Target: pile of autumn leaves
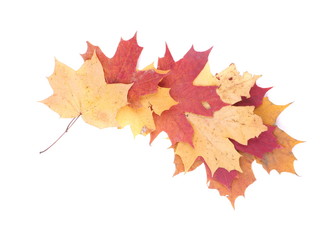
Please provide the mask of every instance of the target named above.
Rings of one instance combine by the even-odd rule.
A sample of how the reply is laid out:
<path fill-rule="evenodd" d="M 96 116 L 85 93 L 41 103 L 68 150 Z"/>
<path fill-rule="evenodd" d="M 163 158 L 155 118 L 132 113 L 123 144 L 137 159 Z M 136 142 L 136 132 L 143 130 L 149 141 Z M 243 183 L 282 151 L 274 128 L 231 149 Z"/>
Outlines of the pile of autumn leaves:
<path fill-rule="evenodd" d="M 295 173 L 293 163 L 295 158 L 292 152 L 293 146 L 299 142 L 288 135 L 275 125 L 277 117 L 287 106 L 274 105 L 264 95 L 270 88 L 262 88 L 256 85 L 256 80 L 261 76 L 253 75 L 246 72 L 241 76 L 233 63 L 219 74 L 211 75 L 208 63 L 208 56 L 211 49 L 199 53 L 192 48 L 176 63 L 167 47 L 164 57 L 159 58 L 157 68 L 151 65 L 142 70 L 137 70 L 137 62 L 142 50 L 134 37 L 129 40 L 121 40 L 114 56 L 110 59 L 104 55 L 100 48 L 89 43 L 87 51 L 83 56 L 84 62 L 80 69 L 76 71 L 56 60 L 54 73 L 48 78 L 54 91 L 53 95 L 42 101 L 63 118 L 74 118 L 80 115 L 87 123 L 100 128 L 113 127 L 123 128 L 129 124 L 134 135 L 140 134 L 145 135 L 150 134 L 150 143 L 154 140 L 160 132 L 164 131 L 169 136 L 175 156 L 174 161 L 176 168 L 175 174 L 191 171 L 202 165 L 206 168 L 208 187 L 219 191 L 221 195 L 227 196 L 233 205 L 238 196 L 243 195 L 246 188 L 256 180 L 250 166 L 255 159 L 260 164 L 269 172 L 274 169 L 280 172 L 288 172 Z"/>

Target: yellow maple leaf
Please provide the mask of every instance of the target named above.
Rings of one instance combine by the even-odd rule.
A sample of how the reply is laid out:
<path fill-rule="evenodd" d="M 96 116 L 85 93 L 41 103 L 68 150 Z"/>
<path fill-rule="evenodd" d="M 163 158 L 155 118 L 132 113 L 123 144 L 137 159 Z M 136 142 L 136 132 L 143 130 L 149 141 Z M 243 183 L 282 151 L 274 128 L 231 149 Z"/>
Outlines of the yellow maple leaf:
<path fill-rule="evenodd" d="M 132 84 L 106 84 L 103 69 L 100 62 L 95 54 L 94 54 L 91 60 L 85 61 L 83 65 L 76 71 L 62 63 L 56 60 L 54 72 L 48 79 L 51 86 L 54 91 L 53 95 L 46 99 L 41 101 L 64 118 L 74 118 L 81 114 L 81 115 L 85 122 L 94 126 L 101 128 L 118 126 L 116 119 L 116 115 L 119 109 L 127 104 L 127 93 Z"/>
<path fill-rule="evenodd" d="M 249 98 L 250 96 L 250 89 L 252 88 L 256 81 L 260 76 L 258 75 L 253 75 L 253 77 L 250 73 L 244 72 L 242 76 L 237 70 L 235 64 L 231 64 L 228 68 L 224 70 L 215 76 L 220 82 L 220 87 L 216 90 L 221 99 L 226 103 L 233 104 L 242 100 L 241 96 Z"/>
<path fill-rule="evenodd" d="M 250 90 L 254 85 L 256 81 L 260 76 L 258 75 L 252 75 L 248 72 L 244 72 L 242 76 L 237 70 L 235 64 L 232 64 L 227 68 L 214 76 L 212 74 L 209 67 L 208 63 L 193 82 L 194 85 L 199 86 L 218 86 L 217 93 L 220 97 L 222 101 L 229 104 L 233 104 L 242 100 L 242 97 L 250 98 Z"/>
<path fill-rule="evenodd" d="M 239 163 L 240 154 L 235 149 L 233 144 L 229 139 L 229 138 L 233 139 L 242 144 L 246 145 L 248 140 L 257 136 L 262 132 L 267 130 L 267 127 L 263 125 L 261 118 L 253 113 L 254 107 L 252 106 L 239 107 L 231 106 L 227 106 L 214 113 L 213 117 L 207 117 L 190 113 L 189 112 L 187 117 L 194 130 L 193 147 L 186 143 L 182 142 L 178 143 L 175 149 L 175 154 L 179 155 L 184 165 L 186 173 L 200 155 L 207 164 L 213 175 L 218 167 L 227 169 L 228 171 L 235 170 L 241 171 Z"/>

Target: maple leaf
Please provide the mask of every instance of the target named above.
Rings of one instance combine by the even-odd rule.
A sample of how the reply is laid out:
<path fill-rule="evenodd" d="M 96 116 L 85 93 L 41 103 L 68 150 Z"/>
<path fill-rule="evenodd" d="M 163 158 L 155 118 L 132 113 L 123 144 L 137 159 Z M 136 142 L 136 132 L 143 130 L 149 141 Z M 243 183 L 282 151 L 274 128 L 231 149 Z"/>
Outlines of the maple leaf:
<path fill-rule="evenodd" d="M 293 153 L 292 152 L 292 148 L 299 143 L 302 143 L 302 141 L 299 141 L 291 137 L 283 131 L 277 127 L 276 129 L 275 127 L 274 135 L 276 136 L 279 143 L 282 147 L 280 148 L 275 149 L 272 151 L 264 154 L 261 158 L 257 159 L 258 164 L 259 163 L 270 173 L 271 170 L 275 170 L 279 172 L 279 173 L 283 172 L 287 172 L 291 173 L 296 174 L 296 172 L 294 168 L 294 162 L 296 159 Z"/>
<path fill-rule="evenodd" d="M 184 57 L 174 64 L 167 75 L 163 78 L 159 84 L 159 86 L 166 87 L 170 88 L 170 94 L 172 98 L 179 102 L 178 106 L 181 110 L 181 112 L 190 112 L 207 116 L 210 116 L 215 111 L 226 105 L 220 99 L 216 92 L 217 87 L 213 86 L 196 86 L 192 83 L 199 75 L 204 77 L 207 75 L 202 75 L 201 71 L 206 71 L 205 67 L 207 63 L 209 54 L 211 50 L 211 48 L 206 51 L 202 52 L 195 51 L 193 47 L 184 55 Z M 203 105 L 203 102 L 207 102 L 209 105 Z"/>
<path fill-rule="evenodd" d="M 257 107 L 261 105 L 264 97 L 267 91 L 268 91 L 272 88 L 271 87 L 267 88 L 261 88 L 256 84 L 251 88 L 250 93 L 250 98 L 244 97 L 243 96 L 241 101 L 234 104 L 236 106 L 255 106 Z"/>
<path fill-rule="evenodd" d="M 54 91 L 53 95 L 41 102 L 45 104 L 64 118 L 74 118 L 81 114 L 82 118 L 89 124 L 101 128 L 118 126 L 118 124 L 115 117 L 119 109 L 127 104 L 127 97 L 128 91 L 132 84 L 106 84 L 102 67 L 95 53 L 92 58 L 84 63 L 79 70 L 76 71 L 56 60 L 54 72 L 48 79 L 50 84 Z"/>
<path fill-rule="evenodd" d="M 87 41 L 88 48 L 86 53 L 82 54 L 83 59 L 87 60 L 91 59 L 94 53 L 95 52 L 103 67 L 105 78 L 107 83 L 124 83 L 128 84 L 133 82 L 133 76 L 136 72 L 136 68 L 138 60 L 143 48 L 137 45 L 136 33 L 132 38 L 126 41 L 121 39 L 115 54 L 112 58 L 108 58 L 101 50 L 98 46 L 95 46 L 88 42 Z"/>
<path fill-rule="evenodd" d="M 258 164 L 259 163 L 269 172 L 274 169 L 280 173 L 283 172 L 288 172 L 296 174 L 294 167 L 294 162 L 296 159 L 292 152 L 292 148 L 297 144 L 302 142 L 295 139 L 291 137 L 283 131 L 277 127 L 274 127 L 273 133 L 276 138 L 278 143 L 282 148 L 277 148 L 264 154 L 257 159 Z M 260 116 L 265 124 L 275 125 L 277 118 L 282 111 L 287 108 L 291 104 L 283 105 L 276 105 L 271 102 L 267 97 L 265 97 L 262 104 L 259 107 L 255 109 L 255 113 Z"/>
<path fill-rule="evenodd" d="M 206 65 L 205 70 L 202 74 L 206 77 L 199 77 L 194 80 L 194 85 L 199 86 L 217 86 L 217 94 L 219 95 L 223 102 L 230 104 L 234 104 L 241 101 L 241 100 L 248 99 L 247 102 L 250 101 L 259 102 L 259 98 L 263 92 L 265 95 L 265 89 L 259 87 L 255 84 L 257 79 L 261 76 L 257 75 L 252 75 L 245 71 L 242 76 L 237 70 L 235 64 L 230 64 L 230 66 L 221 72 L 216 74 L 215 76 L 212 75 L 210 70 L 209 65 Z M 250 103 L 245 105 L 251 105 Z"/>
<path fill-rule="evenodd" d="M 209 181 L 208 186 L 211 189 L 217 189 L 219 192 L 221 196 L 227 196 L 234 208 L 234 205 L 236 198 L 240 196 L 244 196 L 245 191 L 247 188 L 249 186 L 256 180 L 253 172 L 251 167 L 253 160 L 254 162 L 254 158 L 251 154 L 241 153 L 240 164 L 240 166 L 242 170 L 242 172 L 232 173 L 237 176 L 232 178 L 231 184 L 229 180 L 228 185 L 221 183 L 221 179 L 215 179 L 212 175 L 210 169 L 206 166 L 208 181 Z"/>
<path fill-rule="evenodd" d="M 192 140 L 194 132 L 192 127 L 186 118 L 184 112 L 176 105 L 167 110 L 160 115 L 153 113 L 153 115 L 155 126 L 155 130 L 151 132 L 150 137 L 150 144 L 157 137 L 159 133 L 163 131 L 166 132 L 171 142 L 173 147 L 177 142 L 185 142 L 193 146 Z"/>
<path fill-rule="evenodd" d="M 296 158 L 294 156 L 292 152 L 292 148 L 297 144 L 302 142 L 291 137 L 283 131 L 276 127 L 274 129 L 274 134 L 276 137 L 278 142 L 283 148 L 275 149 L 265 154 L 257 159 L 257 162 L 263 165 L 264 168 L 269 172 L 274 169 L 278 171 L 279 173 L 284 172 L 290 172 L 296 174 L 293 163 Z M 282 111 L 287 108 L 291 104 L 283 105 L 276 105 L 271 102 L 266 96 L 263 100 L 262 105 L 255 109 L 255 113 L 261 117 L 264 123 L 272 125 L 276 123 L 277 118 Z"/>
<path fill-rule="evenodd" d="M 137 45 L 136 33 L 132 38 L 126 41 L 121 39 L 115 54 L 112 58 L 108 58 L 101 50 L 98 46 L 95 46 L 88 42 L 87 41 L 88 48 L 86 53 L 82 54 L 83 59 L 87 60 L 91 59 L 93 52 L 96 52 L 98 58 L 102 65 L 106 82 L 110 84 L 113 83 L 121 83 L 128 84 L 133 83 L 133 84 L 129 91 L 128 96 L 128 101 L 132 106 L 136 107 L 140 107 L 139 97 L 145 95 L 157 92 L 158 83 L 162 79 L 166 72 L 160 71 L 156 69 L 148 67 L 147 69 L 139 71 L 136 69 L 139 57 L 143 48 Z"/>
<path fill-rule="evenodd" d="M 184 56 L 184 57 L 177 62 L 174 61 L 168 47 L 166 47 L 166 51 L 165 56 L 158 61 L 158 68 L 162 70 L 170 70 L 170 74 L 167 75 L 159 84 L 161 87 L 174 88 L 176 84 L 187 83 L 192 83 L 193 81 L 198 75 L 202 70 L 206 64 L 208 60 L 208 56 L 212 49 L 212 48 L 202 52 L 194 51 L 193 45 L 188 52 Z M 170 67 L 170 68 L 164 69 L 163 66 Z"/>
<path fill-rule="evenodd" d="M 276 127 L 274 126 L 267 126 L 268 130 L 264 132 L 263 132 L 257 137 L 249 140 L 247 145 L 243 145 L 233 140 L 231 140 L 238 151 L 249 153 L 257 157 L 261 158 L 265 155 L 264 154 L 272 151 L 277 148 L 281 148 L 276 137 L 273 133 L 274 133 Z"/>
<path fill-rule="evenodd" d="M 233 104 L 242 100 L 242 97 L 250 98 L 250 90 L 254 85 L 256 81 L 260 76 L 256 75 L 252 76 L 249 72 L 244 72 L 242 76 L 240 74 L 237 70 L 235 65 L 231 64 L 229 67 L 215 76 L 220 82 L 219 87 L 217 91 L 218 94 L 225 103 Z"/>
<path fill-rule="evenodd" d="M 153 118 L 153 113 L 160 114 L 164 111 L 177 103 L 171 98 L 169 93 L 169 89 L 159 87 L 157 92 L 152 94 L 141 96 L 139 101 L 140 101 L 142 106 L 139 108 L 134 108 L 130 106 L 126 106 L 120 109 L 118 113 L 116 118 L 120 128 L 121 128 L 127 125 L 130 125 L 132 131 L 134 136 L 141 134 L 146 135 L 155 129 L 155 126 Z"/>
<path fill-rule="evenodd" d="M 175 150 L 175 154 L 179 155 L 187 172 L 197 158 L 201 155 L 213 174 L 220 167 L 230 171 L 231 170 L 236 170 L 241 171 L 239 164 L 239 159 L 241 155 L 237 152 L 229 138 L 233 139 L 242 144 L 247 144 L 248 140 L 259 135 L 262 132 L 268 130 L 262 123 L 261 118 L 253 113 L 254 108 L 250 106 L 242 107 L 227 106 L 214 113 L 213 117 L 208 117 L 189 113 L 187 117 L 194 129 L 193 143 L 194 147 L 184 142 L 179 142 Z"/>
<path fill-rule="evenodd" d="M 289 106 L 291 104 L 283 105 L 276 105 L 271 102 L 268 98 L 269 97 L 264 97 L 261 105 L 255 109 L 255 114 L 259 115 L 263 120 L 264 124 L 269 125 L 274 125 L 276 122 L 276 120 L 281 112 Z"/>
<path fill-rule="evenodd" d="M 133 84 L 128 93 L 128 102 L 130 103 L 131 107 L 135 107 L 137 108 L 142 106 L 143 104 L 140 103 L 140 97 L 144 96 L 145 95 L 149 95 L 157 92 L 159 88 L 158 85 L 159 81 L 169 72 L 160 70 L 154 68 L 153 64 L 150 64 L 150 65 L 146 67 L 141 71 L 139 71 L 135 74 L 136 80 Z M 169 102 L 173 98 L 171 98 L 168 93 L 166 96 L 162 96 L 166 99 L 166 97 L 170 98 Z M 171 105 L 169 104 L 170 106 L 164 110 L 169 109 Z"/>
<path fill-rule="evenodd" d="M 184 55 L 184 57 L 177 62 L 174 62 L 171 54 L 168 48 L 166 48 L 165 56 L 159 60 L 159 64 L 158 68 L 171 67 L 169 73 L 163 78 L 158 86 L 170 88 L 170 96 L 179 103 L 160 115 L 154 115 L 156 130 L 151 133 L 151 143 L 161 131 L 165 131 L 168 135 L 173 145 L 179 142 L 184 142 L 190 144 L 192 147 L 192 141 L 193 131 L 192 127 L 185 117 L 185 113 L 188 112 L 211 117 L 213 112 L 218 110 L 227 104 L 222 102 L 216 91 L 216 86 L 197 86 L 193 85 L 193 82 L 199 75 L 204 76 L 206 75 L 200 73 L 206 70 L 205 66 L 208 60 L 208 56 L 211 50 L 200 52 L 195 51 L 193 47 Z"/>

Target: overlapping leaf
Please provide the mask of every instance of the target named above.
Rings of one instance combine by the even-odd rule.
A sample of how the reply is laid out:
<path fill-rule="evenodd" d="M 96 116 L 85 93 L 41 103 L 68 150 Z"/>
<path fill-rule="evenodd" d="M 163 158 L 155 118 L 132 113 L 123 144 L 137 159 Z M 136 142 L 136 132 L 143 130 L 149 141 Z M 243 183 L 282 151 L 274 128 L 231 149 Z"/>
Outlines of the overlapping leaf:
<path fill-rule="evenodd" d="M 115 54 L 112 58 L 108 58 L 101 50 L 98 46 L 95 46 L 88 42 L 87 41 L 88 48 L 86 53 L 82 54 L 83 60 L 88 60 L 92 58 L 94 52 L 96 52 L 98 58 L 102 65 L 105 79 L 106 83 L 111 84 L 116 83 L 133 84 L 128 93 L 128 101 L 131 105 L 136 106 L 141 106 L 139 102 L 139 97 L 145 95 L 157 92 L 158 84 L 165 74 L 165 72 L 150 68 L 150 67 L 145 70 L 141 71 L 137 71 L 137 65 L 139 57 L 143 48 L 138 46 L 137 42 L 136 35 L 134 37 L 126 41 L 122 39 L 119 44 L 117 50 Z"/>
<path fill-rule="evenodd" d="M 103 70 L 100 62 L 95 54 L 93 54 L 92 58 L 84 63 L 80 69 L 76 71 L 63 64 L 56 60 L 55 71 L 48 79 L 54 91 L 53 95 L 41 102 L 46 104 L 53 110 L 60 114 L 61 117 L 68 118 L 72 118 L 81 114 L 83 119 L 90 124 L 100 128 L 111 127 L 117 126 L 116 117 L 118 110 L 127 104 L 127 94 L 132 84 L 124 84 L 120 83 L 114 84 L 107 84 L 104 80 Z"/>
<path fill-rule="evenodd" d="M 174 153 L 180 156 L 187 172 L 197 158 L 198 157 L 202 157 L 213 174 L 220 167 L 230 171 L 235 170 L 241 171 L 239 163 L 239 159 L 241 155 L 237 152 L 229 138 L 239 141 L 243 144 L 247 144 L 248 140 L 257 136 L 266 129 L 259 117 L 253 113 L 253 107 L 243 107 L 227 106 L 218 111 L 211 117 L 207 117 L 189 113 L 188 118 L 194 130 L 193 143 L 194 147 L 182 142 L 178 143 Z"/>

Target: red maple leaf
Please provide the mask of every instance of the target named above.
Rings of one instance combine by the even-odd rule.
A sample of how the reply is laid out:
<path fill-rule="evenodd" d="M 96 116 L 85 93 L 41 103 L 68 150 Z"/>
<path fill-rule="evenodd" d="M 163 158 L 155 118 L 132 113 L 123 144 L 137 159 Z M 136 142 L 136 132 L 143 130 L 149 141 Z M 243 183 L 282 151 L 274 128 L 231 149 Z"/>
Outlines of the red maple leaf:
<path fill-rule="evenodd" d="M 185 142 L 192 145 L 193 130 L 191 124 L 186 120 L 185 113 L 189 112 L 206 116 L 212 116 L 213 112 L 218 110 L 222 107 L 226 105 L 220 98 L 216 91 L 217 86 L 194 86 L 192 81 L 197 77 L 204 67 L 206 65 L 211 48 L 203 52 L 195 51 L 193 47 L 184 55 L 184 57 L 177 62 L 174 61 L 168 48 L 166 48 L 166 52 L 164 57 L 159 59 L 159 64 L 158 68 L 162 69 L 166 67 L 171 67 L 169 72 L 158 85 L 162 87 L 170 88 L 170 94 L 174 100 L 179 103 L 163 113 L 159 116 L 154 115 L 156 130 L 151 133 L 151 142 L 161 131 L 165 131 L 168 134 L 173 146 L 178 142 Z M 172 121 L 175 122 L 178 128 L 172 127 Z"/>
<path fill-rule="evenodd" d="M 167 133 L 171 142 L 173 146 L 178 142 L 186 142 L 193 146 L 192 140 L 194 131 L 191 125 L 185 116 L 185 113 L 176 105 L 165 111 L 159 116 L 153 112 L 153 117 L 156 128 L 150 135 L 150 143 L 152 143 L 159 133 L 163 131 Z"/>
<path fill-rule="evenodd" d="M 250 98 L 242 97 L 242 99 L 241 101 L 234 104 L 236 106 L 254 106 L 256 107 L 262 104 L 262 101 L 267 91 L 268 91 L 272 88 L 261 88 L 256 84 L 251 88 L 250 93 Z"/>
<path fill-rule="evenodd" d="M 142 47 L 138 46 L 136 37 L 136 33 L 131 39 L 125 40 L 121 39 L 115 54 L 112 58 L 108 58 L 101 50 L 98 46 L 95 46 L 88 42 L 87 41 L 88 48 L 86 53 L 82 54 L 83 59 L 86 60 L 91 59 L 94 52 L 96 52 L 97 56 L 103 67 L 105 78 L 107 83 L 126 83 L 128 84 L 134 82 L 133 76 L 136 72 L 137 62 L 138 64 L 138 59 L 142 51 Z"/>
<path fill-rule="evenodd" d="M 264 132 L 263 132 L 257 137 L 249 140 L 247 145 L 243 145 L 239 143 L 234 140 L 230 139 L 233 143 L 235 147 L 235 149 L 239 151 L 248 153 L 260 158 L 262 158 L 263 157 L 265 153 L 271 152 L 275 149 L 281 147 L 278 142 L 277 139 L 273 133 L 275 131 L 276 127 L 277 126 L 267 126 L 268 130 Z"/>
<path fill-rule="evenodd" d="M 139 100 L 140 96 L 155 93 L 157 89 L 159 81 L 163 78 L 164 74 L 158 73 L 154 70 L 138 71 L 137 69 L 137 65 L 139 57 L 143 48 L 137 44 L 136 33 L 131 39 L 127 40 L 121 39 L 115 54 L 112 58 L 108 58 L 101 50 L 98 46 L 95 46 L 88 42 L 87 41 L 88 48 L 86 53 L 82 54 L 83 59 L 86 60 L 91 59 L 93 54 L 95 52 L 103 68 L 105 79 L 108 84 L 116 83 L 133 84 L 128 93 L 128 102 L 133 106 L 139 107 L 140 105 Z"/>
<path fill-rule="evenodd" d="M 205 164 L 206 167 L 207 177 L 208 182 L 212 181 L 216 181 L 220 183 L 226 187 L 226 188 L 231 189 L 233 181 L 238 177 L 239 173 L 237 170 L 233 170 L 229 171 L 224 168 L 218 168 L 212 176 L 209 167 Z"/>

